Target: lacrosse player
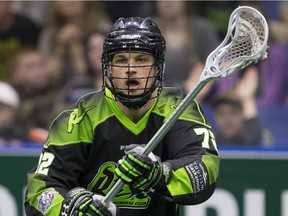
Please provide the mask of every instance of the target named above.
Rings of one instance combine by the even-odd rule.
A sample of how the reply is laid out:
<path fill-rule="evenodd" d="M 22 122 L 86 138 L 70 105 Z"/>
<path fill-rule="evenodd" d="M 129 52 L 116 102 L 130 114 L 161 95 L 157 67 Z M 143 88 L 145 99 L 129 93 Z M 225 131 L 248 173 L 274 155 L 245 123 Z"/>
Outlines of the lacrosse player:
<path fill-rule="evenodd" d="M 161 215 L 172 216 L 179 214 L 179 204 L 188 205 L 194 205 L 206 201 L 214 192 L 219 169 L 219 159 L 213 133 L 199 105 L 196 101 L 188 107 L 153 151 L 147 157 L 141 154 L 143 148 L 173 112 L 184 97 L 179 91 L 171 88 L 162 88 L 165 60 L 166 43 L 157 25 L 149 18 L 130 17 L 118 19 L 112 27 L 104 42 L 102 58 L 103 70 L 103 91 L 89 93 L 78 100 L 77 104 L 73 109 L 64 111 L 52 122 L 47 140 L 40 156 L 38 164 L 28 175 L 28 188 L 26 194 L 25 208 L 27 215 L 78 215 L 100 215 L 105 216 L 118 215 L 125 216 L 144 215 L 157 216 Z M 120 178 L 126 185 L 110 203 L 101 202 L 110 190 Z"/>

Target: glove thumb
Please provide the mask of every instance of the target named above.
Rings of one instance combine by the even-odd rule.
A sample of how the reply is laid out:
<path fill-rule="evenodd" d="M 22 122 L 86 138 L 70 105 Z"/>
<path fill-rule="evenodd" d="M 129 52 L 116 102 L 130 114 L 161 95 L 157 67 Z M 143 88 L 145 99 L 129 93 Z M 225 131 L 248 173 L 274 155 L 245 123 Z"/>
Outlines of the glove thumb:
<path fill-rule="evenodd" d="M 109 211 L 111 212 L 112 216 L 120 216 L 120 212 L 118 207 L 112 202 L 110 202 L 109 201 L 108 206 L 106 206 Z M 94 194 L 93 197 L 94 202 L 96 200 L 100 200 L 102 203 L 102 201 L 104 198 L 105 197 L 97 194 Z"/>

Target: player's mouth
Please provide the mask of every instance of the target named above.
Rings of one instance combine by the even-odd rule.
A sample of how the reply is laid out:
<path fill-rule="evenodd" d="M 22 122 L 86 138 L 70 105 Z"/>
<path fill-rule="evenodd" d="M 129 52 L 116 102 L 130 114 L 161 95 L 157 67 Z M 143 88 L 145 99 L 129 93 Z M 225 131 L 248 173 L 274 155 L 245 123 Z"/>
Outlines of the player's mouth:
<path fill-rule="evenodd" d="M 130 90 L 138 90 L 140 87 L 140 83 L 136 80 L 127 80 L 126 83 L 127 88 Z"/>

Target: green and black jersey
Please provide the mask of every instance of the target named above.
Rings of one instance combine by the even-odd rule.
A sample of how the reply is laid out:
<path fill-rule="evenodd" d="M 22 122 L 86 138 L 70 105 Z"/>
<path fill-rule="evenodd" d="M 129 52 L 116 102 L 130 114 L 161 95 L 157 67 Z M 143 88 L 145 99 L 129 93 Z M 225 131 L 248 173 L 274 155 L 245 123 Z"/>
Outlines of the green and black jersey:
<path fill-rule="evenodd" d="M 38 165 L 28 175 L 28 186 L 25 205 L 27 215 L 44 215 L 55 216 L 60 214 L 60 207 L 66 193 L 73 188 L 80 186 L 98 194 L 106 195 L 118 179 L 114 173 L 118 161 L 124 154 L 125 146 L 132 144 L 146 144 L 154 135 L 175 109 L 181 101 L 182 97 L 177 91 L 164 88 L 156 103 L 137 123 L 133 122 L 122 113 L 114 101 L 104 96 L 103 92 L 97 92 L 86 95 L 79 100 L 75 109 L 68 110 L 62 113 L 52 122 L 47 141 L 40 156 Z M 131 198 L 131 193 L 127 185 L 112 201 L 120 207 L 120 216 L 144 215 L 157 216 L 161 215 L 170 216 L 178 215 L 178 204 L 191 205 L 200 203 L 208 199 L 214 191 L 219 167 L 219 159 L 213 134 L 208 123 L 196 101 L 185 111 L 153 151 L 154 154 L 160 157 L 162 161 L 167 161 L 171 164 L 173 172 L 171 180 L 165 190 L 144 198 Z"/>

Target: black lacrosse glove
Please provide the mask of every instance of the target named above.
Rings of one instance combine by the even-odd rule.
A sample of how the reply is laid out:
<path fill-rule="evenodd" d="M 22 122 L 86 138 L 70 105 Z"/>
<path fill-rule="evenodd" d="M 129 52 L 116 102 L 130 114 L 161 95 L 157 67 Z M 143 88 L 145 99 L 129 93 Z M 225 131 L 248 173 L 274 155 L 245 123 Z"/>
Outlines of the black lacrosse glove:
<path fill-rule="evenodd" d="M 93 194 L 92 192 L 88 191 L 83 188 L 79 187 L 77 187 L 68 192 L 62 204 L 60 216 L 114 216 L 118 216 L 119 214 L 119 210 L 117 206 L 111 202 L 109 204 L 107 207 L 103 205 L 101 201 L 104 197 L 99 195 Z"/>
<path fill-rule="evenodd" d="M 133 149 L 121 159 L 118 162 L 118 166 L 115 170 L 116 175 L 125 183 L 128 184 L 133 194 L 139 197 L 147 196 L 150 193 L 152 193 L 166 186 L 170 180 L 172 175 L 171 171 L 170 164 L 166 163 L 161 163 L 159 157 L 157 157 L 151 152 L 148 157 L 141 154 L 143 149 L 142 147 L 137 147 Z"/>

